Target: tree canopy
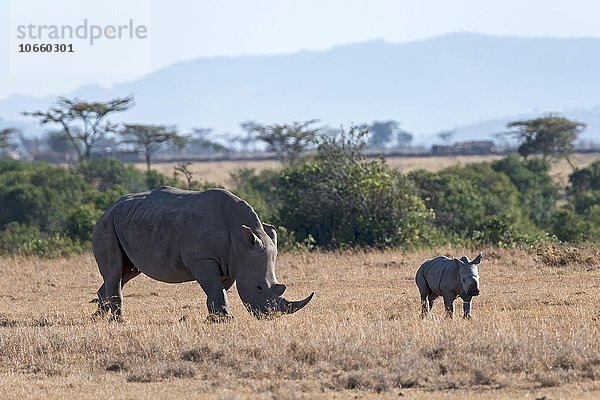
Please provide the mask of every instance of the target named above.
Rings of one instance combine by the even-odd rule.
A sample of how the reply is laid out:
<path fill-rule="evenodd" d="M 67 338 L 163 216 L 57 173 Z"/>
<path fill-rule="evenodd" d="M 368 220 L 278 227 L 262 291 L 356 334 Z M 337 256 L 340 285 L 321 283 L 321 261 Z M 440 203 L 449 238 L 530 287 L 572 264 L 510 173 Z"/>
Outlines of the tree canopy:
<path fill-rule="evenodd" d="M 73 145 L 79 160 L 87 160 L 91 158 L 91 152 L 94 145 L 97 141 L 106 135 L 117 131 L 117 125 L 111 122 L 107 118 L 110 114 L 127 110 L 134 105 L 133 95 L 121 98 L 115 98 L 105 102 L 99 101 L 92 102 L 76 99 L 69 99 L 65 97 L 59 97 L 56 103 L 46 111 L 25 112 L 22 114 L 38 119 L 42 125 L 49 124 L 59 125 L 61 129 L 61 134 Z"/>
<path fill-rule="evenodd" d="M 274 152 L 281 161 L 288 163 L 294 163 L 301 155 L 304 152 L 317 142 L 319 133 L 324 129 L 320 127 L 313 127 L 319 120 L 310 120 L 303 122 L 294 122 L 290 124 L 276 124 L 265 126 L 256 125 L 255 129 L 257 133 L 257 138 L 268 145 L 268 150 Z"/>
<path fill-rule="evenodd" d="M 520 142 L 518 149 L 519 154 L 525 158 L 534 154 L 541 154 L 544 160 L 550 156 L 555 156 L 565 158 L 573 168 L 570 158 L 574 148 L 574 143 L 578 135 L 587 125 L 580 122 L 570 120 L 556 114 L 547 114 L 542 117 L 532 119 L 512 121 L 507 124 L 508 128 L 512 129 L 509 134 L 514 135 Z"/>
<path fill-rule="evenodd" d="M 124 124 L 123 129 L 119 132 L 123 138 L 123 143 L 127 143 L 132 144 L 144 152 L 145 160 L 148 172 L 150 171 L 151 157 L 163 146 L 169 144 L 174 144 L 180 147 L 184 146 L 187 140 L 185 136 L 180 135 L 175 129 L 163 125 L 141 124 Z"/>

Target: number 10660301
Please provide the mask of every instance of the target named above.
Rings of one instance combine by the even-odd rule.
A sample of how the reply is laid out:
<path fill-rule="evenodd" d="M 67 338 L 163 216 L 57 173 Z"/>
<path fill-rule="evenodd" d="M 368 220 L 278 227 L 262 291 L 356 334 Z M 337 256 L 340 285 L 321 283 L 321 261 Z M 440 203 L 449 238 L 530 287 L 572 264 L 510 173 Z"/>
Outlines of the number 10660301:
<path fill-rule="evenodd" d="M 73 44 L 54 44 L 50 43 L 44 44 L 35 43 L 35 44 L 26 43 L 22 43 L 18 45 L 18 53 L 23 53 L 74 53 Z"/>

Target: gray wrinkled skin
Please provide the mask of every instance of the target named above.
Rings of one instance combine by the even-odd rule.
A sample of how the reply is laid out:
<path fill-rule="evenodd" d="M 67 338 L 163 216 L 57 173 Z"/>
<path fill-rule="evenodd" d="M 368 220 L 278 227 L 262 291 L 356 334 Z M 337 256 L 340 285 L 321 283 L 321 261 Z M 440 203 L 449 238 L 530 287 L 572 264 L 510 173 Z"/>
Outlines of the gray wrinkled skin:
<path fill-rule="evenodd" d="M 169 187 L 163 187 L 148 192 L 129 194 L 120 199 L 101 216 L 94 227 L 92 239 L 92 248 L 104 282 L 98 291 L 99 309 L 96 315 L 111 311 L 113 319 L 119 319 L 122 313 L 122 289 L 127 281 L 142 273 L 161 282 L 176 283 L 196 280 L 207 295 L 207 304 L 210 320 L 226 320 L 231 317 L 227 295 L 228 291 L 235 281 L 239 295 L 249 311 L 258 317 L 275 313 L 292 313 L 304 307 L 312 298 L 313 294 L 300 302 L 291 302 L 282 297 L 286 286 L 277 282 L 275 267 L 277 255 L 277 235 L 274 226 L 262 223 L 250 205 L 226 190 L 214 189 L 202 192 L 186 191 Z"/>
<path fill-rule="evenodd" d="M 471 261 L 465 256 L 459 259 L 440 256 L 424 262 L 417 271 L 415 279 L 417 285 L 420 293 L 422 306 L 422 317 L 429 315 L 435 299 L 440 296 L 443 297 L 446 311 L 448 316 L 452 317 L 454 313 L 454 300 L 459 296 L 463 301 L 464 318 L 471 319 L 471 302 L 473 297 L 480 294 L 480 283 L 478 269 L 478 264 L 483 260 L 483 253 L 480 253 L 475 259 Z"/>

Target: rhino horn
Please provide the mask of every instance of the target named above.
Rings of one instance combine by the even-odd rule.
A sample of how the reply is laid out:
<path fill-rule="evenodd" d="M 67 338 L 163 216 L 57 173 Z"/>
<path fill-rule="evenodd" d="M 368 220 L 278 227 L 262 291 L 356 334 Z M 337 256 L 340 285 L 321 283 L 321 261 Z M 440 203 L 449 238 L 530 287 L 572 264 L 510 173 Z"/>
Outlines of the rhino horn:
<path fill-rule="evenodd" d="M 287 314 L 291 314 L 296 312 L 298 311 L 307 305 L 312 299 L 315 293 L 313 291 L 308 297 L 302 300 L 298 301 L 289 301 L 284 298 L 282 300 L 282 312 Z"/>

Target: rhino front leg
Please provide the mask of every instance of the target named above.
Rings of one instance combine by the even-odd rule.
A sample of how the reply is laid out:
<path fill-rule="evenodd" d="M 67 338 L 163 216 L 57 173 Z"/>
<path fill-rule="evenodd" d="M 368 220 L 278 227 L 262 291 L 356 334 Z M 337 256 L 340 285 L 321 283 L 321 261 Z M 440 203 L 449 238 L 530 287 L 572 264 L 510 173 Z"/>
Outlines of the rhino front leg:
<path fill-rule="evenodd" d="M 212 322 L 220 322 L 229 320 L 233 318 L 229 311 L 229 302 L 223 280 L 220 274 L 220 269 L 217 263 L 213 260 L 201 260 L 193 263 L 189 268 L 192 274 L 199 284 L 207 296 L 207 306 L 209 314 L 206 320 Z"/>
<path fill-rule="evenodd" d="M 444 295 L 444 303 L 447 317 L 452 318 L 453 318 L 454 312 L 454 303 L 455 297 L 453 296 Z"/>
<path fill-rule="evenodd" d="M 462 298 L 463 300 L 463 312 L 464 310 L 463 318 L 468 319 L 472 318 L 471 317 L 471 311 L 472 297 L 470 296 L 466 296 Z"/>

